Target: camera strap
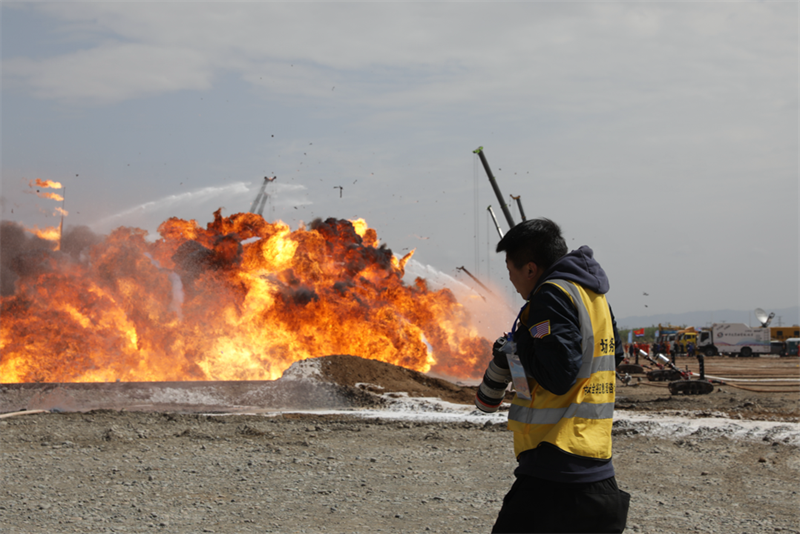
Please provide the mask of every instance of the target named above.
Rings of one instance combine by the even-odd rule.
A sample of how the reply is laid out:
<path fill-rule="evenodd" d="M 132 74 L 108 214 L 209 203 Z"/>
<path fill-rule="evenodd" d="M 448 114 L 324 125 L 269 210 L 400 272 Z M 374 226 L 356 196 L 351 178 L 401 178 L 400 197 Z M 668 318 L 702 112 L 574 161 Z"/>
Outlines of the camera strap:
<path fill-rule="evenodd" d="M 531 394 L 526 373 L 524 368 L 516 351 L 516 342 L 514 338 L 521 315 L 528 303 L 526 303 L 520 310 L 513 324 L 511 332 L 507 334 L 507 341 L 501 349 L 506 355 L 512 377 L 512 382 L 517 396 L 526 400 L 531 400 Z"/>

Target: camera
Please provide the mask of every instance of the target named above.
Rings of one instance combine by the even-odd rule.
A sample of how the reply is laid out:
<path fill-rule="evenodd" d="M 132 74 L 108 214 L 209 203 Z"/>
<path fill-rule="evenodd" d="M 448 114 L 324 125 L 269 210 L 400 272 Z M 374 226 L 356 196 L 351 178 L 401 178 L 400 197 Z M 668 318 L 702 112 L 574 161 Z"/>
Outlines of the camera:
<path fill-rule="evenodd" d="M 482 382 L 479 387 L 475 399 L 475 404 L 477 408 L 486 413 L 492 413 L 497 411 L 505 396 L 505 392 L 512 378 L 511 373 L 508 367 L 504 368 L 497 364 L 496 361 L 506 363 L 506 354 L 504 350 L 508 342 L 507 337 L 503 336 L 494 341 L 492 351 L 493 359 L 489 364 L 485 372 Z"/>

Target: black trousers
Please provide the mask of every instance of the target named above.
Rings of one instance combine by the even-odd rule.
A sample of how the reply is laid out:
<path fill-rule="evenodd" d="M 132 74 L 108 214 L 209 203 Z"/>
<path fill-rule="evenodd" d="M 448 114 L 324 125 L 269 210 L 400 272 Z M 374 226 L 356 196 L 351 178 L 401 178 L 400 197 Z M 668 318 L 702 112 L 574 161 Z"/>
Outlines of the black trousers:
<path fill-rule="evenodd" d="M 631 495 L 619 489 L 614 477 L 594 483 L 578 484 L 558 483 L 527 476 L 519 476 L 505 497 L 492 533 L 622 533 L 625 527 Z"/>

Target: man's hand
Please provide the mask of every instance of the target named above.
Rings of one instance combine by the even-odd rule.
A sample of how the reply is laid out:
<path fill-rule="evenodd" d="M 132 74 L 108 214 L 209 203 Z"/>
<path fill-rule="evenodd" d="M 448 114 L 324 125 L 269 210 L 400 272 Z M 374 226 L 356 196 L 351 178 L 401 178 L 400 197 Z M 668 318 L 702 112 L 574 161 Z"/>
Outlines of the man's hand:
<path fill-rule="evenodd" d="M 506 362 L 506 354 L 503 350 L 503 348 L 508 341 L 505 335 L 497 339 L 494 343 L 492 349 L 492 353 L 494 361 Z"/>

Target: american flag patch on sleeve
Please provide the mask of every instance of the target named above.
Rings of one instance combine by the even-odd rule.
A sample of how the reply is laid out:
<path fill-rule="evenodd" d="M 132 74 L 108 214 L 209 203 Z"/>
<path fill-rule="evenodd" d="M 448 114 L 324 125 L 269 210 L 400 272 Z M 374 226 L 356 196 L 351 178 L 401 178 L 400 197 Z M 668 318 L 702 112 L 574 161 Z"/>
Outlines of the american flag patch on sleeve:
<path fill-rule="evenodd" d="M 542 338 L 550 334 L 550 324 L 549 320 L 545 320 L 535 325 L 530 328 L 530 332 L 533 338 Z"/>

